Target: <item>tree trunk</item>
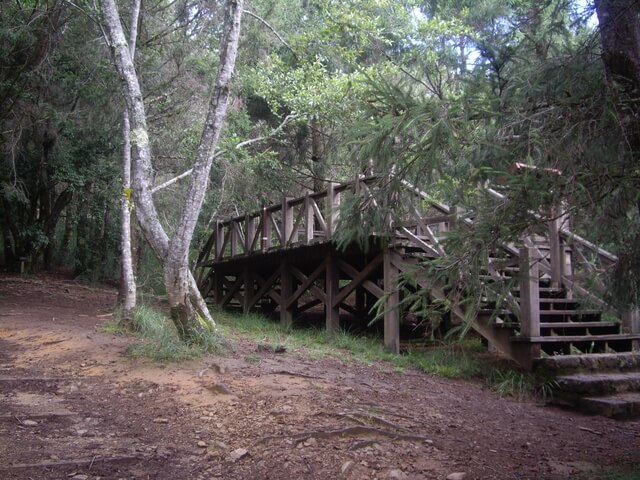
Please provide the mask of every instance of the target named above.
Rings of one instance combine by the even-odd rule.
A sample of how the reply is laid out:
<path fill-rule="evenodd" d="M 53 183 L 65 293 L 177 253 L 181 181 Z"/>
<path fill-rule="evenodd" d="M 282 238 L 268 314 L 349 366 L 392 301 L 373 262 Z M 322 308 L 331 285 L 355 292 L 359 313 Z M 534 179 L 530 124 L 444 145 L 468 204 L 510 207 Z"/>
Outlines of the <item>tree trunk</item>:
<path fill-rule="evenodd" d="M 123 123 L 122 127 L 123 141 L 122 180 L 121 217 L 121 270 L 120 287 L 118 297 L 118 302 L 123 308 L 121 321 L 125 324 L 131 324 L 133 317 L 133 312 L 136 306 L 136 285 L 133 267 L 131 232 L 131 210 L 132 206 L 131 183 L 131 150 L 129 112 L 126 105 L 123 114 Z M 133 7 L 130 30 L 129 45 L 129 50 L 132 62 L 135 56 L 135 48 L 137 36 L 137 29 L 141 0 L 136 0 Z"/>
<path fill-rule="evenodd" d="M 632 151 L 637 151 L 640 146 L 640 103 L 637 98 L 640 90 L 640 0 L 594 0 L 599 23 L 602 48 L 602 57 L 609 86 L 614 86 L 614 94 L 620 95 L 621 105 L 620 111 L 622 127 L 628 144 Z"/>
<path fill-rule="evenodd" d="M 636 0 L 595 0 L 596 11 L 599 23 L 602 47 L 602 58 L 609 80 L 617 80 L 628 84 L 630 90 L 637 89 L 640 85 L 640 2 Z"/>
<path fill-rule="evenodd" d="M 133 197 L 139 222 L 145 236 L 157 255 L 164 263 L 164 275 L 172 317 L 183 338 L 194 338 L 203 328 L 203 319 L 208 321 L 211 326 L 215 326 L 188 266 L 188 252 L 196 222 L 202 206 L 216 147 L 224 120 L 228 103 L 230 79 L 235 67 L 243 0 L 228 0 L 225 10 L 225 25 L 218 73 L 189 186 L 181 216 L 173 238 L 169 239 L 161 224 L 152 198 L 151 183 L 152 168 L 146 116 L 139 83 L 119 18 L 114 0 L 104 0 L 101 4 L 102 14 L 106 35 L 113 51 L 114 63 L 123 83 L 123 92 L 130 114 L 133 161 L 132 177 Z"/>

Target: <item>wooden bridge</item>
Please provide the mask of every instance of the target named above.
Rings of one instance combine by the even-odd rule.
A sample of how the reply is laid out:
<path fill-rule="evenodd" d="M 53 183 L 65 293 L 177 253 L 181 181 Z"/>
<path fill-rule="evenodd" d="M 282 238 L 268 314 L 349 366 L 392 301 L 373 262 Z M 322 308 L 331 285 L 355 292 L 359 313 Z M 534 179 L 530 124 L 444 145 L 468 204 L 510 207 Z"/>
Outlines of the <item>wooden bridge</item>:
<path fill-rule="evenodd" d="M 241 308 L 245 312 L 259 308 L 267 312 L 279 312 L 281 323 L 290 324 L 295 317 L 308 310 L 323 308 L 327 332 L 336 331 L 348 317 L 340 313 L 367 316 L 376 302 L 384 307 L 384 343 L 391 351 L 399 352 L 402 316 L 400 278 L 401 274 L 414 275 L 418 284 L 434 302 L 445 299 L 444 286 L 414 274 L 423 262 L 447 255 L 445 239 L 450 231 L 469 227 L 474 221 L 474 214 L 433 201 L 427 193 L 406 182 L 395 179 L 362 176 L 352 183 L 331 184 L 326 190 L 295 198 L 286 198 L 261 210 L 218 222 L 198 260 L 197 275 L 203 294 L 220 306 Z M 532 368 L 536 359 L 561 355 L 627 352 L 637 348 L 640 335 L 637 312 L 619 312 L 605 302 L 605 286 L 598 278 L 618 261 L 616 257 L 569 230 L 567 216 L 553 213 L 539 221 L 540 227 L 523 235 L 518 243 L 501 244 L 496 251 L 489 252 L 480 279 L 483 286 L 507 284 L 506 289 L 494 288 L 503 298 L 484 296 L 480 310 L 472 312 L 456 305 L 449 313 L 454 323 L 467 322 L 493 346 L 528 369 Z M 349 195 L 361 196 L 359 219 L 365 221 L 372 216 L 382 217 L 379 232 L 373 232 L 366 240 L 364 248 L 354 244 L 340 250 L 335 243 L 341 202 Z M 483 193 L 498 204 L 509 201 L 498 191 L 487 188 Z M 399 193 L 385 196 L 387 181 L 403 182 Z"/>

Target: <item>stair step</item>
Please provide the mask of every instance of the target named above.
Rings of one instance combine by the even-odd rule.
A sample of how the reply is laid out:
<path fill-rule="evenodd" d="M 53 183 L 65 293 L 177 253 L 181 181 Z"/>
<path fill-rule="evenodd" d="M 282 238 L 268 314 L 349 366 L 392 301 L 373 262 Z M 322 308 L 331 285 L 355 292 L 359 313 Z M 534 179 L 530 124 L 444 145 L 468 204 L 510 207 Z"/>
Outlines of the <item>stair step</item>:
<path fill-rule="evenodd" d="M 640 340 L 640 334 L 607 334 L 605 335 L 578 335 L 572 336 L 568 335 L 556 336 L 541 336 L 533 337 L 515 336 L 510 338 L 510 341 L 526 343 L 567 343 L 590 342 L 598 342 L 626 340 Z"/>
<path fill-rule="evenodd" d="M 640 417 L 640 392 L 627 392 L 604 396 L 594 397 L 582 397 L 578 402 L 578 406 L 583 413 L 602 415 L 616 419 L 630 419 Z"/>
<path fill-rule="evenodd" d="M 540 298 L 540 303 L 578 303 L 580 302 L 576 299 L 556 298 Z"/>
<path fill-rule="evenodd" d="M 619 325 L 619 324 L 615 322 L 605 321 L 583 321 L 575 322 L 567 321 L 565 322 L 540 322 L 540 328 L 605 328 L 615 327 Z"/>
<path fill-rule="evenodd" d="M 563 372 L 565 373 L 583 371 L 593 371 L 614 370 L 618 371 L 640 369 L 640 353 L 630 352 L 623 352 L 621 353 L 605 353 L 573 355 L 558 355 L 536 359 L 534 362 L 534 370 L 543 372 L 549 375 L 556 374 Z"/>
<path fill-rule="evenodd" d="M 603 312 L 601 310 L 597 310 L 577 309 L 573 310 L 569 309 L 570 310 L 540 310 L 540 315 L 543 316 L 564 315 L 569 316 L 588 316 L 599 315 Z"/>
<path fill-rule="evenodd" d="M 640 372 L 634 371 L 629 372 L 601 373 L 580 373 L 556 377 L 558 388 L 562 394 L 573 394 L 593 396 L 605 395 L 628 392 L 638 392 L 640 389 Z"/>
<path fill-rule="evenodd" d="M 556 329 L 579 328 L 610 328 L 619 326 L 619 324 L 615 322 L 603 321 L 593 320 L 595 321 L 586 321 L 574 322 L 570 321 L 558 322 L 540 322 L 540 329 Z M 496 322 L 495 326 L 500 327 L 516 328 L 520 326 L 520 322 L 510 322 L 507 321 L 503 322 Z"/>

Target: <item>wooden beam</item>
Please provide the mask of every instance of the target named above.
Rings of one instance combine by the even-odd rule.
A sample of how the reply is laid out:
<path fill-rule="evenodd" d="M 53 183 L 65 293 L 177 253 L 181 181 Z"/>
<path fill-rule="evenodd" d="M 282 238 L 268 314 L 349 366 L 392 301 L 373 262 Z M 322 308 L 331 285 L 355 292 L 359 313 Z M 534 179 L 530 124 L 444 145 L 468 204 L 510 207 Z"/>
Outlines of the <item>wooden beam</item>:
<path fill-rule="evenodd" d="M 219 306 L 223 307 L 226 306 L 229 302 L 238 292 L 243 283 L 243 276 L 239 275 L 236 279 L 234 283 L 228 286 L 227 292 L 222 299 Z M 229 284 L 226 278 L 227 277 L 223 277 L 223 283 Z"/>
<path fill-rule="evenodd" d="M 254 278 L 259 285 L 258 289 L 254 295 L 253 304 L 257 303 L 266 293 L 278 303 L 280 303 L 280 295 L 278 294 L 271 288 L 279 277 L 281 272 L 280 269 L 276 269 L 270 276 L 266 281 L 258 274 L 254 272 Z"/>
<path fill-rule="evenodd" d="M 317 299 L 314 299 L 302 305 L 297 308 L 297 312 L 300 313 L 323 303 L 323 302 Z"/>
<path fill-rule="evenodd" d="M 289 267 L 291 272 L 301 283 L 300 287 L 296 291 L 291 297 L 289 304 L 291 304 L 299 299 L 304 292 L 308 290 L 317 298 L 322 302 L 326 301 L 326 297 L 325 292 L 313 285 L 313 282 L 318 279 L 321 274 L 327 266 L 327 259 L 325 259 L 308 277 L 301 271 L 295 267 L 291 266 Z"/>
<path fill-rule="evenodd" d="M 313 198 L 310 198 L 311 205 L 313 209 L 314 214 L 325 236 L 326 239 L 327 237 L 327 226 L 322 214 L 322 213 L 318 206 L 316 202 Z"/>
<path fill-rule="evenodd" d="M 331 306 L 338 306 L 348 295 L 352 293 L 354 289 L 360 285 L 379 298 L 384 295 L 383 290 L 375 284 L 367 279 L 383 261 L 383 255 L 379 254 L 360 272 L 343 260 L 336 260 L 338 266 L 343 272 L 351 277 L 352 281 L 339 292 L 334 299 L 334 304 Z"/>

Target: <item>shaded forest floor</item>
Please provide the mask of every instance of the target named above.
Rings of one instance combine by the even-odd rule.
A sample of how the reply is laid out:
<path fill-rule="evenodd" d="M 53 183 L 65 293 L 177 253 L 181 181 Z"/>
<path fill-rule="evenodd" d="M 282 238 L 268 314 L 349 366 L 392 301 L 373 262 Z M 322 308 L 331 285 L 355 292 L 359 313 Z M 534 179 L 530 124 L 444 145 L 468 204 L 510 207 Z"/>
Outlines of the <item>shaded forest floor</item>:
<path fill-rule="evenodd" d="M 465 479 L 532 479 L 611 478 L 610 467 L 620 472 L 640 465 L 640 421 L 623 422 L 573 413 L 531 402 L 518 402 L 502 398 L 475 382 L 443 379 L 410 370 L 401 374 L 385 363 L 371 366 L 327 357 L 313 358 L 295 350 L 280 354 L 258 351 L 259 345 L 241 336 L 229 338 L 233 350 L 192 361 L 165 365 L 128 357 L 124 351 L 137 339 L 99 332 L 98 325 L 107 321 L 115 299 L 114 290 L 90 288 L 55 278 L 0 277 L 0 453 L 0 478 L 153 479 L 299 479 L 443 479 L 455 472 L 466 472 Z"/>

